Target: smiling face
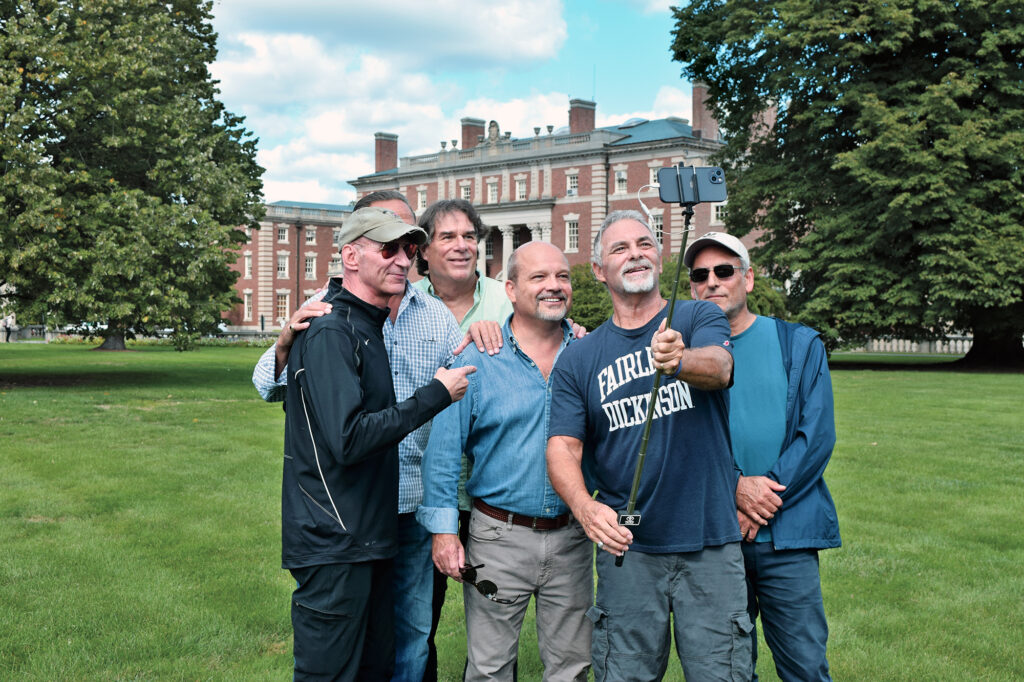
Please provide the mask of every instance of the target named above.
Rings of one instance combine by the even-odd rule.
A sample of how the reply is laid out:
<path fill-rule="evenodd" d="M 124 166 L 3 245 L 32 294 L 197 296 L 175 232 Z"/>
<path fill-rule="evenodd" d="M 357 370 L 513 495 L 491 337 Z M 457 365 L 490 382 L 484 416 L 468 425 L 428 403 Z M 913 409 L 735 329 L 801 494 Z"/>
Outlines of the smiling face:
<path fill-rule="evenodd" d="M 514 278 L 506 282 L 506 292 L 512 304 L 516 318 L 529 317 L 546 322 L 558 322 L 565 318 L 571 305 L 572 293 L 568 262 L 560 250 L 548 242 L 529 242 L 515 252 Z"/>
<path fill-rule="evenodd" d="M 747 294 L 752 291 L 754 282 L 752 268 L 742 272 L 740 258 L 730 251 L 716 246 L 708 246 L 699 251 L 693 261 L 693 270 L 706 268 L 709 272 L 706 280 L 698 283 L 691 282 L 691 292 L 695 300 L 709 301 L 719 306 L 731 322 L 747 310 Z M 716 266 L 726 264 L 734 266 L 736 271 L 729 277 L 720 278 L 713 272 Z"/>
<path fill-rule="evenodd" d="M 461 211 L 455 210 L 440 216 L 436 221 L 433 235 L 429 244 L 423 248 L 422 255 L 429 265 L 429 274 L 432 281 L 445 280 L 457 282 L 475 281 L 478 246 L 476 232 L 470 219 Z"/>
<path fill-rule="evenodd" d="M 645 294 L 657 291 L 661 267 L 660 258 L 654 236 L 643 224 L 631 219 L 625 219 L 610 224 L 601 237 L 601 265 L 593 264 L 594 273 L 598 280 L 605 283 L 613 294 L 625 295 L 630 294 Z"/>

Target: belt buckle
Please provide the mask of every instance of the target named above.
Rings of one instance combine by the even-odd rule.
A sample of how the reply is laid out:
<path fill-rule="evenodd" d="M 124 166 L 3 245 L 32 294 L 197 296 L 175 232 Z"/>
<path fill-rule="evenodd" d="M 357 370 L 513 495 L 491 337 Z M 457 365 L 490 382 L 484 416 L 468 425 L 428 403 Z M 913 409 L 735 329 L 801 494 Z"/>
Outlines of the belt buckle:
<path fill-rule="evenodd" d="M 532 530 L 536 531 L 537 530 L 537 526 L 538 518 L 536 517 L 532 517 Z"/>

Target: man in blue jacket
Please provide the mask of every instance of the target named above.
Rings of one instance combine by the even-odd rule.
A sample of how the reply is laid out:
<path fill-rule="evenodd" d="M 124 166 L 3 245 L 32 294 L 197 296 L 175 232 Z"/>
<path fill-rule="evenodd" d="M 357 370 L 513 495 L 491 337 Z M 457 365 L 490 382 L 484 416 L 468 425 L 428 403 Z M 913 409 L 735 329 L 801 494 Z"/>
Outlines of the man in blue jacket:
<path fill-rule="evenodd" d="M 841 545 L 836 511 L 823 476 L 835 442 L 832 389 L 824 346 L 815 331 L 802 325 L 753 314 L 747 307 L 747 294 L 752 291 L 754 278 L 747 250 L 739 240 L 729 234 L 710 232 L 695 240 L 684 253 L 694 299 L 713 302 L 722 309 L 729 321 L 735 366 L 734 383 L 730 390 L 730 432 L 737 473 L 736 501 L 748 587 L 748 609 L 752 622 L 760 612 L 766 640 L 772 652 L 778 674 L 782 680 L 830 680 L 826 651 L 828 629 L 823 607 L 818 566 L 818 550 Z M 752 634 L 754 660 L 756 664 L 756 629 Z"/>
<path fill-rule="evenodd" d="M 342 680 L 390 679 L 394 665 L 393 560 L 398 550 L 398 442 L 464 394 L 472 367 L 437 370 L 433 379 L 397 405 L 383 332 L 389 298 L 404 293 L 410 260 L 427 236 L 420 228 L 406 224 L 391 211 L 372 207 L 357 210 L 346 220 L 339 240 L 344 279 L 332 281 L 325 300 L 331 304 L 330 312 L 312 320 L 293 342 L 288 360 L 285 444 L 282 492 L 282 564 L 296 579 L 291 611 L 294 634 L 295 679 Z"/>

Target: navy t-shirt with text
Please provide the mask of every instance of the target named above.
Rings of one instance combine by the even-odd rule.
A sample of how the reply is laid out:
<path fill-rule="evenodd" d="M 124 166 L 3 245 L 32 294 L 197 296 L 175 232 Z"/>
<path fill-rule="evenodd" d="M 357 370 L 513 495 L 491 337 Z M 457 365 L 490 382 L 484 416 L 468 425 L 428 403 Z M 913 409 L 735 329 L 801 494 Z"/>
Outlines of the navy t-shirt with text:
<path fill-rule="evenodd" d="M 631 549 L 649 553 L 689 552 L 740 540 L 734 500 L 734 466 L 730 449 L 727 391 L 703 391 L 675 378 L 664 376 L 659 388 L 636 509 L 643 516 L 639 526 L 631 528 L 634 538 Z M 550 436 L 568 436 L 583 441 L 583 472 L 588 491 L 598 490 L 597 500 L 620 512 L 626 510 L 655 374 L 650 354 L 650 339 L 667 313 L 667 306 L 647 324 L 637 329 L 622 329 L 609 320 L 564 350 L 552 372 Z M 717 346 L 731 351 L 729 323 L 719 308 L 709 302 L 677 301 L 671 326 L 680 332 L 687 348 Z"/>

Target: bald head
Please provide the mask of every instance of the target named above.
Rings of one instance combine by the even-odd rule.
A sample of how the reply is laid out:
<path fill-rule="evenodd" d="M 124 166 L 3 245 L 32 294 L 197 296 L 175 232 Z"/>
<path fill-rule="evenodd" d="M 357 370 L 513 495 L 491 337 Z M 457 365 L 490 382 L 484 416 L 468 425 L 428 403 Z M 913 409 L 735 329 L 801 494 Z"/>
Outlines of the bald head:
<path fill-rule="evenodd" d="M 565 317 L 571 305 L 572 292 L 567 259 L 559 249 L 548 242 L 532 241 L 518 248 L 509 259 L 507 270 L 506 292 L 512 303 L 516 315 L 547 321 L 559 321 Z"/>

